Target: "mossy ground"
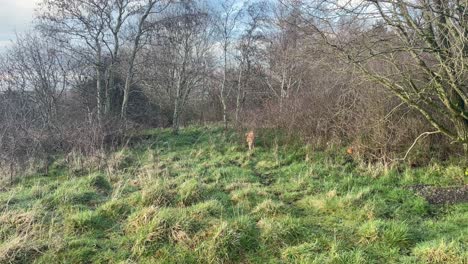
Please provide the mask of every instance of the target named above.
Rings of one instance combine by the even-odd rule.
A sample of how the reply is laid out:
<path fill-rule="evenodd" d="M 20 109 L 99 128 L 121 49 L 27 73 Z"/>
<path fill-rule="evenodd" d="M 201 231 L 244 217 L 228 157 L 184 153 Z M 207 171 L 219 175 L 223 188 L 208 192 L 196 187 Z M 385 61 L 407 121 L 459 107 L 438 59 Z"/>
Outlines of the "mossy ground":
<path fill-rule="evenodd" d="M 261 131 L 258 136 L 256 150 L 249 155 L 240 133 L 232 131 L 223 133 L 222 129 L 214 127 L 191 127 L 185 129 L 176 137 L 167 130 L 154 130 L 146 132 L 145 141 L 113 153 L 105 165 L 98 167 L 68 164 L 58 158 L 48 174 L 23 177 L 0 194 L 0 263 L 299 263 L 468 263 L 468 204 L 434 206 L 404 187 L 416 184 L 434 184 L 440 186 L 460 185 L 466 183 L 465 164 L 433 165 L 419 169 L 401 168 L 386 171 L 377 167 L 363 167 L 339 151 L 313 151 L 311 147 L 295 143 L 283 144 L 280 136 L 273 131 Z"/>

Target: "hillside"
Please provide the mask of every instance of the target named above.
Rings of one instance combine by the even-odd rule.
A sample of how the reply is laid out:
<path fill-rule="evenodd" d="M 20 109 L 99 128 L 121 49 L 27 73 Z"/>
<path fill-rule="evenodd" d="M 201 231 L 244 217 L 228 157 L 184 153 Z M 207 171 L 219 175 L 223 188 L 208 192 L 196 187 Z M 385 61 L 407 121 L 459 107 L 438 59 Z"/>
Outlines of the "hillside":
<path fill-rule="evenodd" d="M 79 158 L 57 159 L 47 175 L 33 175 L 24 177 L 0 190 L 0 263 L 464 263 L 468 263 L 468 204 L 436 205 L 415 194 L 409 186 L 428 184 L 439 186 L 459 186 L 466 183 L 465 168 L 461 165 L 433 165 L 423 168 L 408 168 L 402 167 L 385 172 L 382 168 L 361 166 L 341 150 L 315 151 L 311 147 L 296 143 L 284 144 L 280 137 L 269 131 L 260 131 L 255 151 L 249 154 L 241 136 L 233 130 L 224 134 L 220 128 L 192 127 L 181 130 L 178 136 L 172 135 L 169 130 L 153 130 L 145 132 L 140 141 L 111 155 L 105 164 L 99 165 L 97 160 Z"/>

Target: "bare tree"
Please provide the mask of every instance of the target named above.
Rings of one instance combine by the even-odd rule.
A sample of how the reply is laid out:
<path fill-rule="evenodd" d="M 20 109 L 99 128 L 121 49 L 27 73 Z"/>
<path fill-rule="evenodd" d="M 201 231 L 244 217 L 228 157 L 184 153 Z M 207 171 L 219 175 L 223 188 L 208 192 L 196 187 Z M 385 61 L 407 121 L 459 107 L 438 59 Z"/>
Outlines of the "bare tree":
<path fill-rule="evenodd" d="M 231 0 L 223 0 L 221 4 L 221 11 L 216 18 L 217 32 L 220 37 L 219 43 L 222 50 L 222 78 L 219 87 L 219 96 L 222 107 L 222 112 L 224 128 L 227 129 L 228 122 L 227 117 L 228 112 L 227 105 L 227 99 L 230 89 L 227 87 L 229 63 L 230 59 L 229 56 L 229 52 L 236 36 L 237 31 L 240 24 L 240 20 L 243 12 L 242 5 L 239 1 Z"/>
<path fill-rule="evenodd" d="M 104 111 L 107 114 L 114 112 L 118 103 L 114 96 L 117 93 L 115 85 L 115 77 L 119 60 L 122 43 L 123 36 L 123 29 L 131 16 L 135 14 L 137 10 L 133 6 L 133 0 L 116 0 L 110 2 L 110 7 L 106 9 L 104 20 L 106 21 L 106 25 L 112 36 L 111 41 L 109 41 L 105 38 L 103 39 L 105 44 L 109 51 L 110 57 L 110 62 L 106 70 L 105 105 Z"/>
<path fill-rule="evenodd" d="M 170 120 L 174 133 L 177 133 L 179 129 L 181 116 L 184 112 L 188 101 L 193 91 L 202 88 L 206 82 L 211 61 L 212 37 L 212 31 L 208 14 L 196 1 L 189 1 L 187 2 L 175 3 L 167 8 L 157 19 L 157 30 L 155 33 L 157 38 L 152 42 L 149 54 L 145 54 L 145 59 L 153 66 L 143 69 L 145 77 L 144 85 L 152 92 L 158 94 L 159 99 L 168 98 L 163 101 L 158 101 L 162 104 L 169 103 L 172 110 Z"/>
<path fill-rule="evenodd" d="M 278 4 L 275 8 L 274 17 L 272 23 L 274 27 L 270 35 L 270 43 L 268 55 L 269 65 L 266 82 L 272 93 L 278 100 L 281 109 L 284 101 L 294 94 L 296 94 L 301 90 L 303 83 L 304 66 L 307 65 L 304 54 L 306 53 L 305 47 L 306 39 L 300 29 L 301 23 L 302 11 L 299 2 L 291 0 L 286 5 Z"/>
<path fill-rule="evenodd" d="M 101 120 L 104 112 L 103 107 L 105 101 L 103 88 L 104 64 L 104 55 L 103 50 L 105 46 L 104 40 L 106 32 L 106 15 L 110 6 L 108 0 L 44 0 L 40 5 L 39 28 L 50 37 L 58 41 L 75 56 L 86 58 L 88 62 L 92 64 L 95 70 L 96 87 L 97 115 L 99 120 Z"/>
<path fill-rule="evenodd" d="M 468 52 L 468 8 L 462 1 L 418 0 L 373 1 L 309 0 L 248 1 L 154 0 L 41 0 L 38 12 L 37 28 L 42 34 L 20 36 L 14 46 L 6 51 L 0 62 L 0 122 L 0 162 L 7 163 L 9 158 L 48 155 L 46 150 L 66 149 L 68 145 L 82 144 L 87 153 L 103 151 L 106 139 L 137 124 L 171 126 L 175 134 L 183 124 L 202 120 L 221 121 L 227 129 L 231 115 L 236 122 L 285 128 L 290 133 L 297 133 L 314 142 L 332 142 L 357 145 L 368 150 L 368 160 L 395 161 L 394 153 L 404 154 L 401 146 L 416 146 L 416 141 L 430 136 L 431 140 L 444 137 L 468 149 L 468 76 L 466 72 Z M 422 114 L 427 123 L 418 120 L 416 113 Z M 13 163 L 18 163 L 21 158 L 12 158 Z"/>
<path fill-rule="evenodd" d="M 240 37 L 240 40 L 237 46 L 239 53 L 238 60 L 239 60 L 236 97 L 235 120 L 237 124 L 240 120 L 240 116 L 246 97 L 246 88 L 250 86 L 251 79 L 254 74 L 253 71 L 256 65 L 258 68 L 259 63 L 254 61 L 259 58 L 262 43 L 265 39 L 265 36 L 261 29 L 267 20 L 266 10 L 265 9 L 266 3 L 262 2 L 258 3 L 254 3 L 248 6 L 246 11 L 247 15 L 247 20 L 244 26 L 244 30 Z"/>
<path fill-rule="evenodd" d="M 60 145 L 56 145 L 63 134 L 62 110 L 64 93 L 68 83 L 68 75 L 69 65 L 67 57 L 62 54 L 55 43 L 33 34 L 18 36 L 14 45 L 6 52 L 1 68 L 3 93 L 2 98 L 5 104 L 4 115 L 2 119 L 5 123 L 3 134 L 4 143 L 11 142 L 9 156 L 12 161 L 31 159 L 33 154 L 37 160 L 43 157 L 48 161 L 51 154 L 60 150 Z"/>
<path fill-rule="evenodd" d="M 395 1 L 323 1 L 319 4 L 312 1 L 305 1 L 304 7 L 309 11 L 309 20 L 316 30 L 320 32 L 323 39 L 345 58 L 352 63 L 369 79 L 380 84 L 390 90 L 406 104 L 417 110 L 434 128 L 434 133 L 442 133 L 453 141 L 463 145 L 468 155 L 468 77 L 466 73 L 467 59 L 468 28 L 467 5 L 460 1 L 441 1 L 437 0 L 413 1 L 397 0 Z M 345 27 L 349 34 L 342 34 Z"/>
<path fill-rule="evenodd" d="M 162 2 L 159 0 L 148 0 L 144 3 L 139 3 L 138 11 L 139 15 L 138 21 L 135 32 L 132 35 L 133 42 L 126 72 L 126 77 L 125 81 L 123 99 L 121 109 L 121 118 L 126 119 L 129 96 L 130 92 L 130 88 L 132 84 L 134 75 L 135 62 L 137 55 L 137 53 L 141 50 L 142 46 L 141 42 L 145 35 L 147 33 L 153 28 L 151 23 L 147 23 L 147 20 L 150 15 L 162 11 L 165 7 L 159 8 L 159 10 L 155 8 L 158 2 Z"/>
<path fill-rule="evenodd" d="M 68 62 L 56 45 L 50 41 L 41 38 L 35 35 L 28 34 L 23 36 L 18 36 L 14 46 L 7 55 L 9 69 L 10 83 L 11 86 L 27 91 L 37 106 L 42 120 L 40 121 L 48 128 L 52 128 L 57 127 L 57 119 L 59 108 L 59 102 L 67 86 L 68 80 L 67 74 Z"/>

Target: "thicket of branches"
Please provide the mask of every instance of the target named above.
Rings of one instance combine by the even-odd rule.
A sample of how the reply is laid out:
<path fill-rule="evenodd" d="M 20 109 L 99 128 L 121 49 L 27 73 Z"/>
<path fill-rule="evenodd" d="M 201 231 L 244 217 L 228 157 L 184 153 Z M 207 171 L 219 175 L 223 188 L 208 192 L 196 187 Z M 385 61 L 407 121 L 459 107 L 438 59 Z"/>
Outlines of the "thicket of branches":
<path fill-rule="evenodd" d="M 94 156 L 115 144 L 124 142 L 126 131 L 148 127 L 171 127 L 175 133 L 186 124 L 222 121 L 226 127 L 236 126 L 254 129 L 258 127 L 278 127 L 293 135 L 299 135 L 315 147 L 352 146 L 365 161 L 389 163 L 408 156 L 407 149 L 415 146 L 429 158 L 437 153 L 441 157 L 462 154 L 461 148 L 468 146 L 468 78 L 466 69 L 468 53 L 468 6 L 461 1 L 420 0 L 414 1 L 316 1 L 283 0 L 255 1 L 226 0 L 220 1 L 183 0 L 42 0 L 37 8 L 34 31 L 18 36 L 12 46 L 0 55 L 0 166 L 11 175 L 30 162 L 41 162 L 46 171 L 54 155 L 76 152 Z"/>

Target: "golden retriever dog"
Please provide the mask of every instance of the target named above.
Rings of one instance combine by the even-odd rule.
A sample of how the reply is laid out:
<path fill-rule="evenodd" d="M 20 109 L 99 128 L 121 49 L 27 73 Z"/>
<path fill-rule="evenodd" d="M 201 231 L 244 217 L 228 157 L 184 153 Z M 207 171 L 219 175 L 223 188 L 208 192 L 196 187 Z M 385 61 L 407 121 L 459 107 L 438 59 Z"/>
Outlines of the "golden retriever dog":
<path fill-rule="evenodd" d="M 254 149 L 255 135 L 254 131 L 252 130 L 251 130 L 245 134 L 247 143 L 248 143 L 249 151 L 252 151 Z"/>

